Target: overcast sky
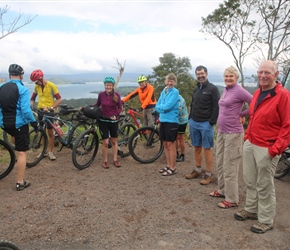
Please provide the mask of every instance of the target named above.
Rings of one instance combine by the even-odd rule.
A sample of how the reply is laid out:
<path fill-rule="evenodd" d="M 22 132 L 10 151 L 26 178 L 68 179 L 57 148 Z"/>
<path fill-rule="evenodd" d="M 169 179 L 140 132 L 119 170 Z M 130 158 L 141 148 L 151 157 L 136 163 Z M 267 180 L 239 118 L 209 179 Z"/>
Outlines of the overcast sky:
<path fill-rule="evenodd" d="M 122 63 L 126 61 L 125 71 L 143 74 L 153 73 L 151 68 L 159 64 L 159 58 L 165 53 L 171 52 L 180 57 L 188 57 L 194 69 L 198 65 L 202 64 L 208 67 L 209 73 L 213 72 L 223 74 L 224 69 L 230 65 L 234 65 L 232 56 L 224 44 L 214 39 L 206 38 L 204 34 L 200 32 L 201 26 L 201 17 L 205 17 L 218 7 L 222 1 L 182 1 L 108 1 L 62 1 L 58 0 L 52 1 L 13 1 L 0 1 L 0 7 L 9 6 L 9 11 L 5 19 L 17 16 L 19 12 L 33 16 L 37 15 L 33 22 L 24 27 L 17 32 L 6 37 L 0 41 L 0 72 L 5 73 L 10 63 L 19 63 L 29 75 L 33 69 L 40 68 L 47 74 L 64 74 L 92 72 L 117 72 L 112 67 L 116 66 L 115 57 Z M 245 66 L 254 70 L 251 61 Z"/>

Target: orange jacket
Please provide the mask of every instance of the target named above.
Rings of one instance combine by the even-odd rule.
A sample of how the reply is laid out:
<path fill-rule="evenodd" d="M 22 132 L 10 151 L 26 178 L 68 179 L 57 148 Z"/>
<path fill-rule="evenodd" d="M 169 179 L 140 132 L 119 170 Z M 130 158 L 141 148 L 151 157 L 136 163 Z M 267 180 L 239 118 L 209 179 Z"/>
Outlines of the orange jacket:
<path fill-rule="evenodd" d="M 140 100 L 142 109 L 150 108 L 155 107 L 156 101 L 156 99 L 154 93 L 154 88 L 152 85 L 148 84 L 147 85 L 144 89 L 143 87 L 143 89 L 139 87 L 129 94 L 122 99 L 123 102 L 126 102 L 131 99 L 138 95 Z"/>

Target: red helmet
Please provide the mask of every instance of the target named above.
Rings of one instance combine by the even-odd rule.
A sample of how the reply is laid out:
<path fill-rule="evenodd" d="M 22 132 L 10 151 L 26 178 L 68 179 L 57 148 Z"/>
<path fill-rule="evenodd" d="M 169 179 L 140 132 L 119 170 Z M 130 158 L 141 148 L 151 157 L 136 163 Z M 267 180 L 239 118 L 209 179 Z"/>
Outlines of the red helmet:
<path fill-rule="evenodd" d="M 43 73 L 40 69 L 36 69 L 38 70 L 35 70 L 31 73 L 30 78 L 32 82 L 35 82 L 42 78 L 43 78 L 44 74 Z"/>

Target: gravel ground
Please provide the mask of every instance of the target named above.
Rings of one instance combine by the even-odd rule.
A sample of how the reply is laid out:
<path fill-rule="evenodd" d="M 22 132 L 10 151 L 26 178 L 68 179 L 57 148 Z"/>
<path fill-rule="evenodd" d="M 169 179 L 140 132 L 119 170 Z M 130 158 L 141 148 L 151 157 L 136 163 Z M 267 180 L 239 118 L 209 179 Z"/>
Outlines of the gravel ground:
<path fill-rule="evenodd" d="M 290 239 L 290 222 L 289 218 L 290 196 L 290 174 L 281 180 L 275 180 L 277 197 L 277 213 L 274 225 L 274 229 L 262 235 L 255 234 L 249 230 L 254 221 L 236 221 L 233 214 L 244 207 L 245 199 L 245 186 L 240 173 L 240 207 L 226 210 L 219 208 L 216 204 L 222 199 L 209 197 L 209 193 L 217 188 L 216 181 L 206 186 L 201 186 L 198 180 L 185 180 L 184 175 L 191 172 L 193 164 L 193 148 L 188 146 L 186 154 L 186 161 L 177 165 L 177 175 L 164 177 L 158 173 L 158 169 L 164 166 L 165 160 L 164 155 L 155 163 L 143 165 L 136 162 L 130 157 L 120 159 L 122 167 L 116 168 L 112 166 L 108 169 L 101 168 L 101 158 L 99 153 L 94 163 L 87 169 L 80 171 L 72 165 L 70 149 L 64 149 L 57 154 L 57 160 L 52 162 L 45 158 L 36 167 L 27 169 L 27 179 L 33 184 L 27 189 L 20 192 L 15 191 L 16 168 L 8 176 L 0 181 L 0 195 L 1 199 L 0 214 L 1 218 L 0 229 L 0 237 L 15 243 L 23 250 L 44 249 L 174 249 L 289 249 Z"/>

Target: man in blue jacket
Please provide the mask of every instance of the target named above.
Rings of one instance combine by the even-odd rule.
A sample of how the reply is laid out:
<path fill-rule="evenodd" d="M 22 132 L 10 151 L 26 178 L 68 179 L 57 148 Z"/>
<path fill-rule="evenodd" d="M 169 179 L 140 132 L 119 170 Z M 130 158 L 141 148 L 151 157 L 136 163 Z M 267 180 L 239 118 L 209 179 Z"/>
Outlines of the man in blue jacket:
<path fill-rule="evenodd" d="M 24 177 L 26 165 L 26 151 L 29 150 L 29 123 L 37 130 L 37 124 L 32 112 L 30 108 L 30 97 L 29 93 L 28 88 L 23 85 L 22 81 L 24 72 L 22 67 L 16 64 L 11 64 L 8 69 L 10 81 L 0 85 L 0 127 L 4 130 L 9 134 L 14 137 L 15 141 L 15 150 L 18 151 L 17 162 L 17 177 L 16 190 L 20 191 L 30 186 L 30 183 L 24 180 Z"/>
<path fill-rule="evenodd" d="M 195 71 L 197 78 L 198 82 L 196 87 L 193 93 L 190 113 L 189 118 L 190 135 L 192 143 L 195 149 L 195 160 L 196 166 L 192 173 L 186 175 L 186 179 L 191 179 L 196 178 L 201 176 L 202 148 L 204 149 L 205 160 L 206 166 L 206 172 L 203 179 L 200 182 L 200 184 L 205 185 L 209 184 L 212 180 L 212 171 L 213 157 L 212 148 L 214 145 L 214 129 L 213 127 L 217 121 L 219 110 L 218 102 L 220 97 L 219 91 L 217 87 L 213 84 L 208 81 L 208 75 L 207 68 L 203 66 L 198 66 Z"/>

